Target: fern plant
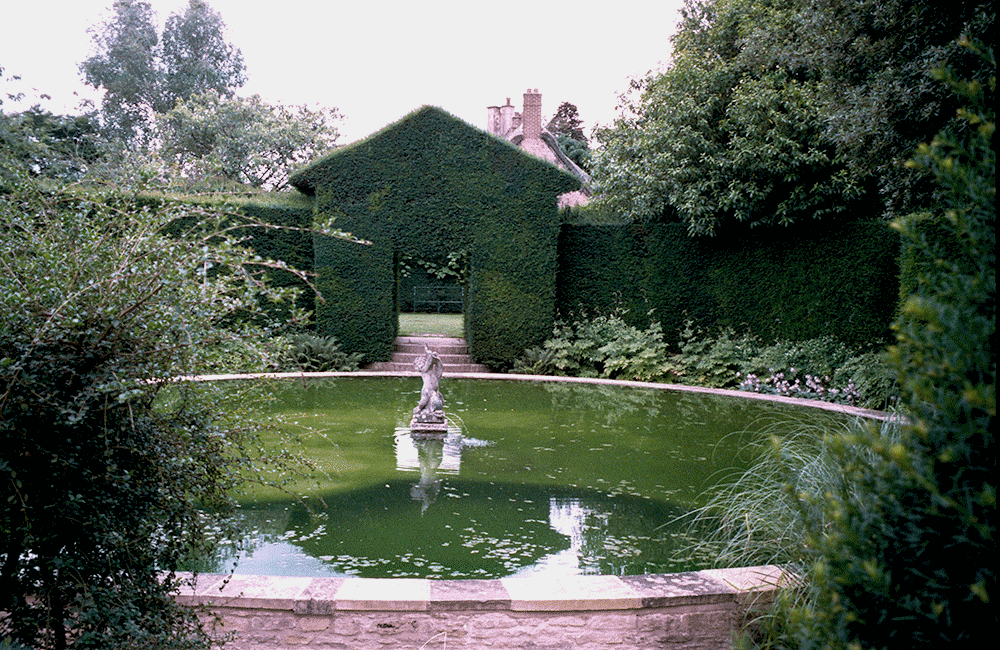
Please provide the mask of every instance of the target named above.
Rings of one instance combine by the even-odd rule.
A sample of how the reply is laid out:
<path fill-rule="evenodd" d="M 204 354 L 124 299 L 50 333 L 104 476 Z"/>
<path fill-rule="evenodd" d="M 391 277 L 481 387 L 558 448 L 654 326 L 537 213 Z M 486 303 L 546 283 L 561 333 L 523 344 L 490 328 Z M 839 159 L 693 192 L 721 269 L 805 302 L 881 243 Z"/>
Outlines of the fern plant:
<path fill-rule="evenodd" d="M 342 350 L 336 337 L 331 336 L 323 337 L 303 333 L 285 337 L 282 341 L 287 347 L 281 358 L 282 369 L 286 370 L 306 372 L 333 372 L 354 371 L 358 370 L 364 357 L 361 353 L 346 353 Z"/>

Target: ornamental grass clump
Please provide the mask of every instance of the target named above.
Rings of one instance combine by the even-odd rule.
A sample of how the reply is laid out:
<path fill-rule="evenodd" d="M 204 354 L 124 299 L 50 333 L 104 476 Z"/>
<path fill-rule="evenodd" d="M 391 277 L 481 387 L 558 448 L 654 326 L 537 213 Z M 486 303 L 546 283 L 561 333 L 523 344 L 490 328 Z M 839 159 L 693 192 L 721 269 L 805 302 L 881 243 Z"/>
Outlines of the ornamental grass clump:
<path fill-rule="evenodd" d="M 783 422 L 765 427 L 760 441 L 748 451 L 757 455 L 756 461 L 741 475 L 714 488 L 706 505 L 698 509 L 690 519 L 686 535 L 690 540 L 693 556 L 719 568 L 766 565 L 778 565 L 785 571 L 778 607 L 762 614 L 748 626 L 750 633 L 757 635 L 758 647 L 796 647 L 787 627 L 787 613 L 791 610 L 812 612 L 819 596 L 808 576 L 816 555 L 813 535 L 832 526 L 836 515 L 824 506 L 828 494 L 845 494 L 860 508 L 865 508 L 865 487 L 852 482 L 853 473 L 859 468 L 872 468 L 882 463 L 879 453 L 868 447 L 849 443 L 858 437 L 877 441 L 880 445 L 890 448 L 899 443 L 902 434 L 901 417 L 895 416 L 882 420 L 856 419 L 846 420 L 832 413 L 823 418 L 814 417 L 791 424 Z M 879 512 L 873 507 L 867 512 L 867 517 L 876 518 Z"/>

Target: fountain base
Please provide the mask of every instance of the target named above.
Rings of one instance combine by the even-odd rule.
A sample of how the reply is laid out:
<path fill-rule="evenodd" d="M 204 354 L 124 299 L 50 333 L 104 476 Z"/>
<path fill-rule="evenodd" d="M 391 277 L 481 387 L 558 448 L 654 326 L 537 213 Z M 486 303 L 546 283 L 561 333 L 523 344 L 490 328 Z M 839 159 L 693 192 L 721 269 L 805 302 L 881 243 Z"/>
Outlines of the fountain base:
<path fill-rule="evenodd" d="M 447 422 L 420 422 L 415 419 L 409 424 L 410 436 L 414 439 L 444 439 L 447 435 Z"/>

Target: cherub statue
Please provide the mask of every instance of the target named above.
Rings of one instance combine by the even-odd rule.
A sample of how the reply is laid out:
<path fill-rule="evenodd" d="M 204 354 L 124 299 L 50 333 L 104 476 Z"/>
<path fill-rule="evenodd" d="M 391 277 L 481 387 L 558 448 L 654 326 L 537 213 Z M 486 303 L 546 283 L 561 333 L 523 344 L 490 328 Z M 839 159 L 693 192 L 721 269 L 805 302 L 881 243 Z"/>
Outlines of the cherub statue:
<path fill-rule="evenodd" d="M 414 368 L 422 375 L 423 383 L 419 404 L 413 410 L 413 421 L 421 423 L 441 423 L 445 422 L 444 401 L 439 389 L 440 382 L 443 372 L 443 363 L 437 353 L 432 351 L 425 345 L 425 354 L 414 360 Z"/>

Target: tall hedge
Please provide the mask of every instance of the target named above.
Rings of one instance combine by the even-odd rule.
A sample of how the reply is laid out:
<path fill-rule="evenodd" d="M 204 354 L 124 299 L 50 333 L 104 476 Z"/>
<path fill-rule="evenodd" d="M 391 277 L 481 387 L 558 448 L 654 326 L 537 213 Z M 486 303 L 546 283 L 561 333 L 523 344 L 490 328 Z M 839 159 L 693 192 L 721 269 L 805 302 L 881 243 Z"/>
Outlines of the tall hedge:
<path fill-rule="evenodd" d="M 296 192 L 284 192 L 254 195 L 244 199 L 230 199 L 231 205 L 249 218 L 265 224 L 271 224 L 276 228 L 253 228 L 246 231 L 246 243 L 261 257 L 283 262 L 293 269 L 311 273 L 314 263 L 313 236 L 310 231 L 313 225 L 313 207 L 311 198 Z M 297 300 L 297 306 L 309 311 L 315 311 L 315 292 L 299 276 L 287 271 L 272 268 L 269 272 L 271 282 L 276 286 L 300 288 L 301 292 Z M 288 313 L 286 304 L 268 306 L 267 313 L 280 323 Z"/>
<path fill-rule="evenodd" d="M 315 239 L 315 268 L 325 301 L 317 305 L 317 331 L 339 337 L 346 350 L 366 353 L 368 361 L 388 359 L 396 332 L 398 256 L 443 263 L 450 252 L 470 250 L 470 263 L 466 310 L 467 338 L 475 360 L 497 366 L 507 365 L 527 346 L 539 343 L 550 333 L 554 314 L 558 194 L 578 188 L 576 178 L 434 107 L 423 107 L 365 140 L 334 152 L 292 176 L 291 184 L 316 198 L 316 214 L 336 217 L 336 226 L 373 243 L 362 247 L 321 237 Z"/>
<path fill-rule="evenodd" d="M 662 324 L 667 339 L 677 335 L 687 318 L 704 328 L 727 326 L 769 339 L 801 340 L 830 334 L 845 342 L 861 346 L 887 342 L 898 299 L 899 236 L 881 221 L 821 226 L 813 224 L 784 229 L 748 229 L 725 238 L 690 238 L 682 224 L 607 226 L 563 226 L 560 237 L 558 311 L 565 315 L 625 308 L 636 325 L 643 325 L 649 313 Z"/>

